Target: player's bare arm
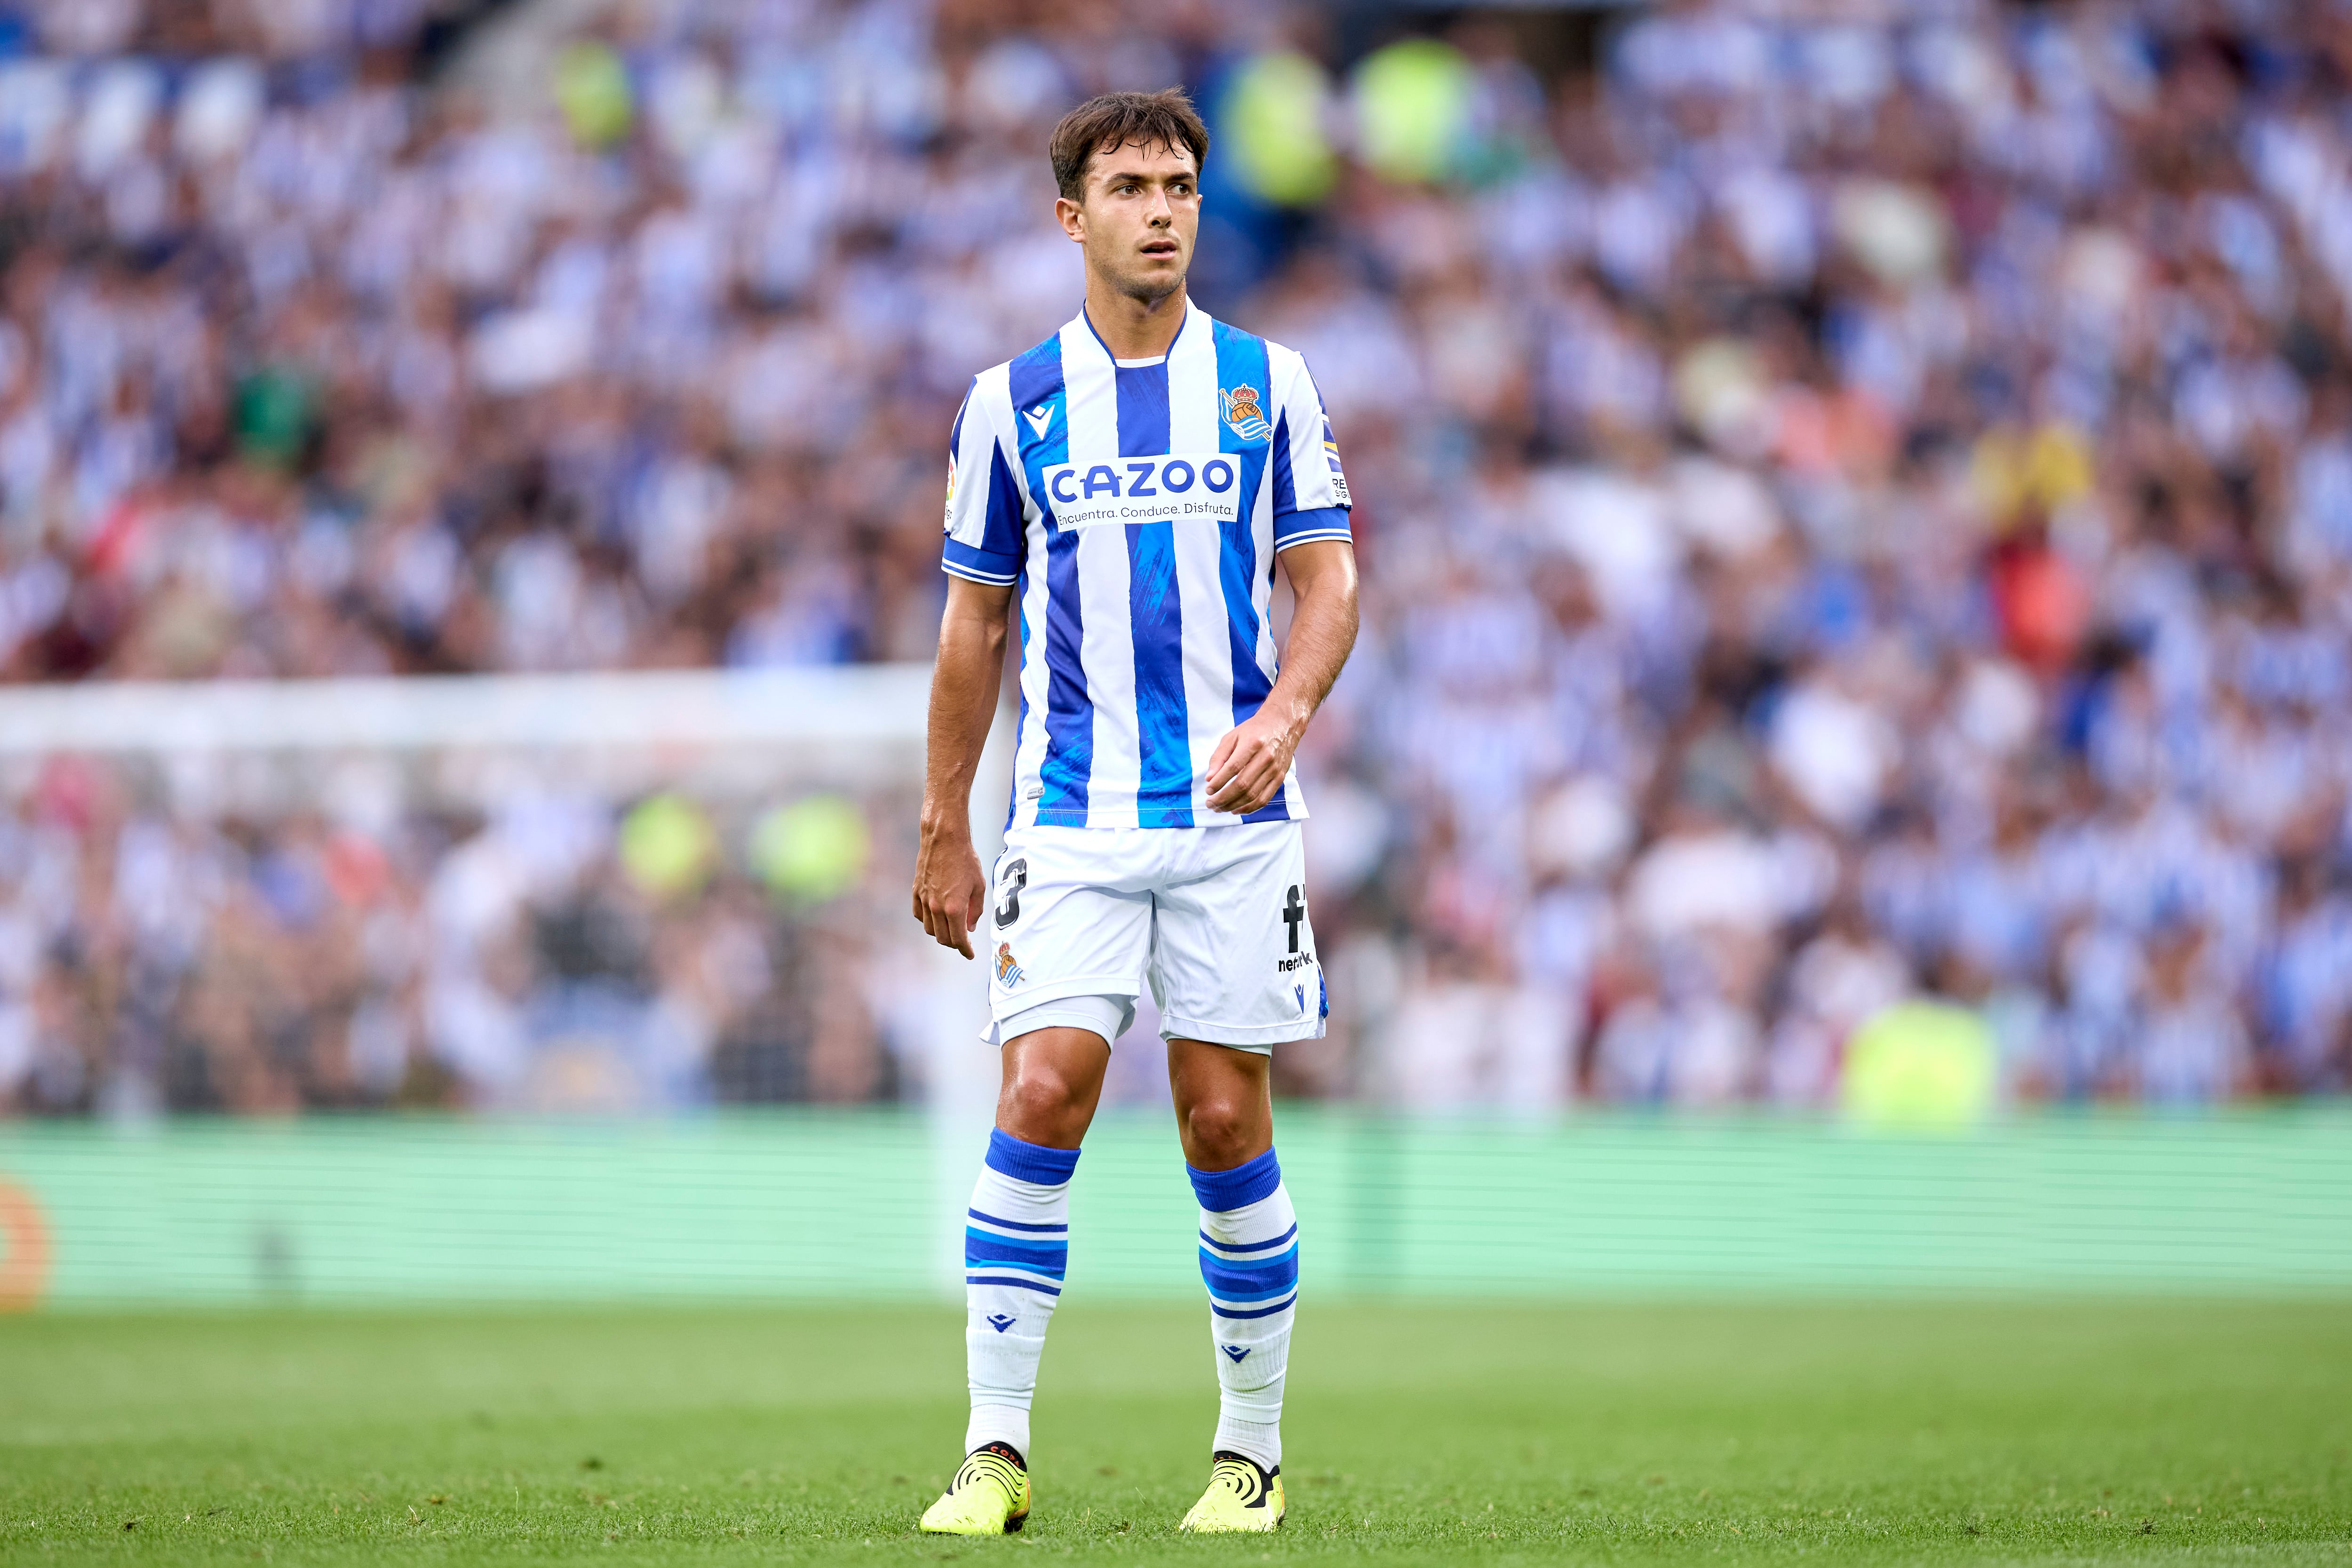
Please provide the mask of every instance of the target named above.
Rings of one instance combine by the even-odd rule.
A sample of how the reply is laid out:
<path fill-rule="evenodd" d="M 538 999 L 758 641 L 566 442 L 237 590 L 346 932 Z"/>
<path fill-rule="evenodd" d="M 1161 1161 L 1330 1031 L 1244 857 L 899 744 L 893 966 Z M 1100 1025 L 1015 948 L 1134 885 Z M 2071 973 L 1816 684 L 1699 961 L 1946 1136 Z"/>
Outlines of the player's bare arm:
<path fill-rule="evenodd" d="M 1341 541 L 1314 541 L 1292 546 L 1277 556 L 1296 595 L 1296 607 L 1278 679 L 1259 711 L 1223 736 L 1212 755 L 1208 773 L 1209 805 L 1222 811 L 1245 816 L 1268 805 L 1282 786 L 1308 723 L 1329 691 L 1352 648 L 1359 628 L 1358 578 L 1352 546 Z"/>
<path fill-rule="evenodd" d="M 984 909 L 986 885 L 970 832 L 970 793 L 995 708 L 1006 644 L 1010 588 L 950 577 L 936 659 L 929 710 L 926 783 L 920 819 L 919 857 L 912 893 L 913 914 L 936 941 L 970 959 L 974 955 L 970 938 Z"/>

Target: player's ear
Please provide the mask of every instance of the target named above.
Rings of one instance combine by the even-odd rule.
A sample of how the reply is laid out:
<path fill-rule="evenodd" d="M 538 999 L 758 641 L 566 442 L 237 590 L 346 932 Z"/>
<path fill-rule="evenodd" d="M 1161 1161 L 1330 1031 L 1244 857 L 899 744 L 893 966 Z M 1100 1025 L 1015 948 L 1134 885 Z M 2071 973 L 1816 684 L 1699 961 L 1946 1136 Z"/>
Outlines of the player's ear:
<path fill-rule="evenodd" d="M 1086 236 L 1083 211 L 1080 204 L 1066 197 L 1058 197 L 1055 204 L 1055 216 L 1066 233 L 1074 242 L 1084 244 Z"/>

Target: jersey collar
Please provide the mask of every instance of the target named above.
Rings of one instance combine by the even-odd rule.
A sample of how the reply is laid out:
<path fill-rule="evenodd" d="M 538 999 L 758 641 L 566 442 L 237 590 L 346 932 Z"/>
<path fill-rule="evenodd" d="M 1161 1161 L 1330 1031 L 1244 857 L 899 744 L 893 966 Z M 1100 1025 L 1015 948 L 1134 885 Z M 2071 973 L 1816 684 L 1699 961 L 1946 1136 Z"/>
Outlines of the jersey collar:
<path fill-rule="evenodd" d="M 1205 314 L 1188 298 L 1185 316 L 1160 363 L 1171 363 L 1195 322 Z M 1085 326 L 1087 338 L 1093 342 L 1103 358 L 1115 369 L 1118 367 L 1118 360 L 1093 325 L 1089 315 L 1082 303 L 1077 321 Z"/>

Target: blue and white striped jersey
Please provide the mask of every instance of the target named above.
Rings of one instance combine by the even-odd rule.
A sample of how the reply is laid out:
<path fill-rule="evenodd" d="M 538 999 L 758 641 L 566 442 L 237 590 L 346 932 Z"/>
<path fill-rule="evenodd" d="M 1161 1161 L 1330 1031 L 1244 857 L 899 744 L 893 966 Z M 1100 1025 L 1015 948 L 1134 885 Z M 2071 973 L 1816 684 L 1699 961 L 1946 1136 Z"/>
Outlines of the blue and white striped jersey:
<path fill-rule="evenodd" d="M 1041 345 L 978 376 L 954 426 L 943 555 L 948 573 L 1018 589 L 1022 696 L 1010 825 L 1184 827 L 1242 820 L 1207 807 L 1206 766 L 1219 739 L 1259 708 L 1277 674 L 1268 609 L 1276 552 L 1308 540 L 1349 540 L 1349 492 L 1320 399 L 1300 355 L 1191 309 L 1167 356 L 1148 362 L 1117 362 L 1082 313 Z M 1246 820 L 1287 820 L 1307 815 L 1294 771 L 1277 798 Z"/>

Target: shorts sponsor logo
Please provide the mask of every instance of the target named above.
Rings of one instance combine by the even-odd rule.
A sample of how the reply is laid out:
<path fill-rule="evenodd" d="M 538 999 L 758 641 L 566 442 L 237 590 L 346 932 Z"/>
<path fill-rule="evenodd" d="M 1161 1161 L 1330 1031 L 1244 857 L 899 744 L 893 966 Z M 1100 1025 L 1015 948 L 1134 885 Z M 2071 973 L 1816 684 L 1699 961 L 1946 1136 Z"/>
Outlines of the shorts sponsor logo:
<path fill-rule="evenodd" d="M 1306 1010 L 1306 996 L 1304 984 L 1294 985 L 1294 992 L 1297 1009 L 1303 1015 Z"/>
<path fill-rule="evenodd" d="M 1024 972 L 1006 942 L 999 942 L 995 955 L 995 973 L 998 984 L 1009 989 L 1017 986 L 1024 977 Z"/>
<path fill-rule="evenodd" d="M 1215 452 L 1121 458 L 1059 465 L 1044 470 L 1043 479 L 1057 526 L 1072 530 L 1106 524 L 1187 520 L 1225 523 L 1240 520 L 1239 467 L 1232 457 Z"/>
<path fill-rule="evenodd" d="M 1302 948 L 1301 932 L 1307 920 L 1307 910 L 1300 885 L 1287 886 L 1281 914 L 1287 930 L 1287 955 L 1276 960 L 1276 973 L 1286 974 L 1311 966 L 1316 963 L 1312 952 Z M 1300 1005 L 1304 1010 L 1303 989 Z"/>

